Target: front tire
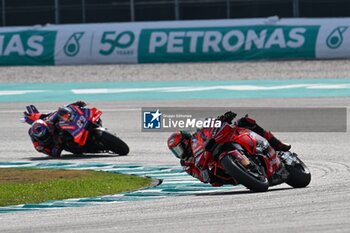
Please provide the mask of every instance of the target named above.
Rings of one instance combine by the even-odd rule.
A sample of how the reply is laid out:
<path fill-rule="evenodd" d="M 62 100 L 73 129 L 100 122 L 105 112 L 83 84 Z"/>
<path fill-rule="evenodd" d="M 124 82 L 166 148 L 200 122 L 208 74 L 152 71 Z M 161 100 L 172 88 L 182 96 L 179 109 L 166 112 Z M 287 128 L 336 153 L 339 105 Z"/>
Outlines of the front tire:
<path fill-rule="evenodd" d="M 107 131 L 101 131 L 100 139 L 103 144 L 106 148 L 106 149 L 111 151 L 114 153 L 121 155 L 127 155 L 129 152 L 129 148 L 127 144 L 122 140 L 116 136 L 112 134 Z"/>
<path fill-rule="evenodd" d="M 228 155 L 223 158 L 222 157 L 221 163 L 227 174 L 228 174 L 233 178 L 239 183 L 243 185 L 252 191 L 257 192 L 263 192 L 267 191 L 269 187 L 269 183 L 267 178 L 260 171 L 259 173 L 261 174 L 254 174 L 242 165 L 231 156 Z"/>
<path fill-rule="evenodd" d="M 311 181 L 311 174 L 309 170 L 305 164 L 297 157 L 296 158 L 296 164 L 295 162 L 294 166 L 286 166 L 286 167 L 290 174 L 286 183 L 291 186 L 295 188 L 302 188 L 308 186 Z"/>

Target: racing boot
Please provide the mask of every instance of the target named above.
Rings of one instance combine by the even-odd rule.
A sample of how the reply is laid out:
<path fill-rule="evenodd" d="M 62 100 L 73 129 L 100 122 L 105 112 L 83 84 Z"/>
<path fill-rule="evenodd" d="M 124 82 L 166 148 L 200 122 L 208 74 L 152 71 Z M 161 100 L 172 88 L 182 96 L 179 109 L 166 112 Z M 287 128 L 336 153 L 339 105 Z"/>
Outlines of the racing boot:
<path fill-rule="evenodd" d="M 285 152 L 290 150 L 291 149 L 291 145 L 282 142 L 278 139 L 269 131 L 265 131 L 264 138 L 266 138 L 270 144 L 273 148 L 274 150 L 279 151 L 285 151 Z"/>

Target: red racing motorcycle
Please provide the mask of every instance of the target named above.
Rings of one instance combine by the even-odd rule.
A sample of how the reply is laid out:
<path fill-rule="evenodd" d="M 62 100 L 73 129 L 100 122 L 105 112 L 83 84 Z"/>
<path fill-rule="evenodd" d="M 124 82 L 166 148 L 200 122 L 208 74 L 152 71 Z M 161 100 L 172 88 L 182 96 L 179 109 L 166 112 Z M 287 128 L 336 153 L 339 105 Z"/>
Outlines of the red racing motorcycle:
<path fill-rule="evenodd" d="M 202 129 L 197 134 L 197 140 L 192 145 L 196 163 L 203 167 L 208 167 L 212 174 L 223 183 L 228 183 L 236 185 L 241 184 L 253 191 L 258 192 L 267 191 L 270 186 L 286 183 L 295 188 L 307 187 L 311 180 L 311 173 L 307 167 L 296 153 L 289 152 L 275 151 L 269 144 L 267 140 L 254 132 L 246 128 L 236 127 L 226 127 L 225 132 L 221 132 L 219 138 L 215 138 L 215 135 L 211 135 L 211 139 L 204 141 L 199 135 L 208 134 L 208 130 L 212 134 L 212 130 Z M 213 155 L 209 157 L 206 151 L 210 151 Z"/>

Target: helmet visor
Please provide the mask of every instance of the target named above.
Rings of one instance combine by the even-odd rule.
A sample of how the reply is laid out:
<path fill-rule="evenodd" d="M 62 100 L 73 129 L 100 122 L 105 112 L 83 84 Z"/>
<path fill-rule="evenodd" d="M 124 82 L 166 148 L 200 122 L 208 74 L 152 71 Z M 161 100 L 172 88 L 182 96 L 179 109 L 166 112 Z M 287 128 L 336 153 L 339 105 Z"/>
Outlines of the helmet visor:
<path fill-rule="evenodd" d="M 35 135 L 33 136 L 39 138 L 43 137 L 46 133 L 47 129 L 45 123 L 41 123 L 35 122 L 32 126 L 31 130 L 33 135 Z"/>
<path fill-rule="evenodd" d="M 184 153 L 184 149 L 183 148 L 182 143 L 180 143 L 174 147 L 170 149 L 171 151 L 177 158 L 182 159 Z"/>

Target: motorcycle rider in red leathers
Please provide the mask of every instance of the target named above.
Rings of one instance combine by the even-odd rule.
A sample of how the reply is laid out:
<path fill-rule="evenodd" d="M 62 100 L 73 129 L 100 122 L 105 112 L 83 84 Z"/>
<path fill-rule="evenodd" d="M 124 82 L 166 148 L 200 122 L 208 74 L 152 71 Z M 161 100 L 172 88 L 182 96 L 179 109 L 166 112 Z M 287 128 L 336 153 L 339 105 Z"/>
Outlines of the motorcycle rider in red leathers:
<path fill-rule="evenodd" d="M 198 179 L 204 183 L 209 183 L 213 186 L 220 186 L 226 183 L 232 184 L 232 180 L 226 181 L 222 179 L 218 179 L 206 166 L 199 161 L 196 161 L 192 149 L 192 144 L 199 140 L 206 142 L 206 147 L 205 156 L 212 156 L 209 148 L 214 147 L 213 143 L 220 143 L 220 141 L 225 139 L 225 135 L 230 134 L 235 126 L 232 126 L 232 122 L 236 115 L 236 114 L 230 111 L 216 118 L 222 122 L 221 128 L 210 128 L 202 129 L 192 135 L 185 131 L 177 131 L 170 136 L 167 141 L 168 147 L 176 157 L 180 159 L 180 163 L 184 170 L 190 175 Z M 239 127 L 247 128 L 258 134 L 268 140 L 269 144 L 276 150 L 281 151 L 290 151 L 291 145 L 286 144 L 277 139 L 271 132 L 265 130 L 257 124 L 255 120 L 247 116 L 246 116 L 239 119 L 235 124 Z M 215 141 L 211 140 L 214 135 Z"/>
<path fill-rule="evenodd" d="M 31 105 L 26 107 L 27 111 L 24 112 L 24 116 L 23 121 L 31 125 L 31 127 L 28 132 L 29 135 L 33 143 L 34 147 L 37 151 L 56 158 L 60 157 L 62 151 L 65 143 L 67 142 L 69 136 L 60 131 L 56 125 L 60 120 L 69 121 L 72 113 L 70 108 L 75 106 L 78 107 L 82 107 L 86 106 L 86 103 L 82 101 L 78 101 L 60 108 L 56 111 L 51 113 L 43 114 L 38 111 L 35 106 Z"/>

